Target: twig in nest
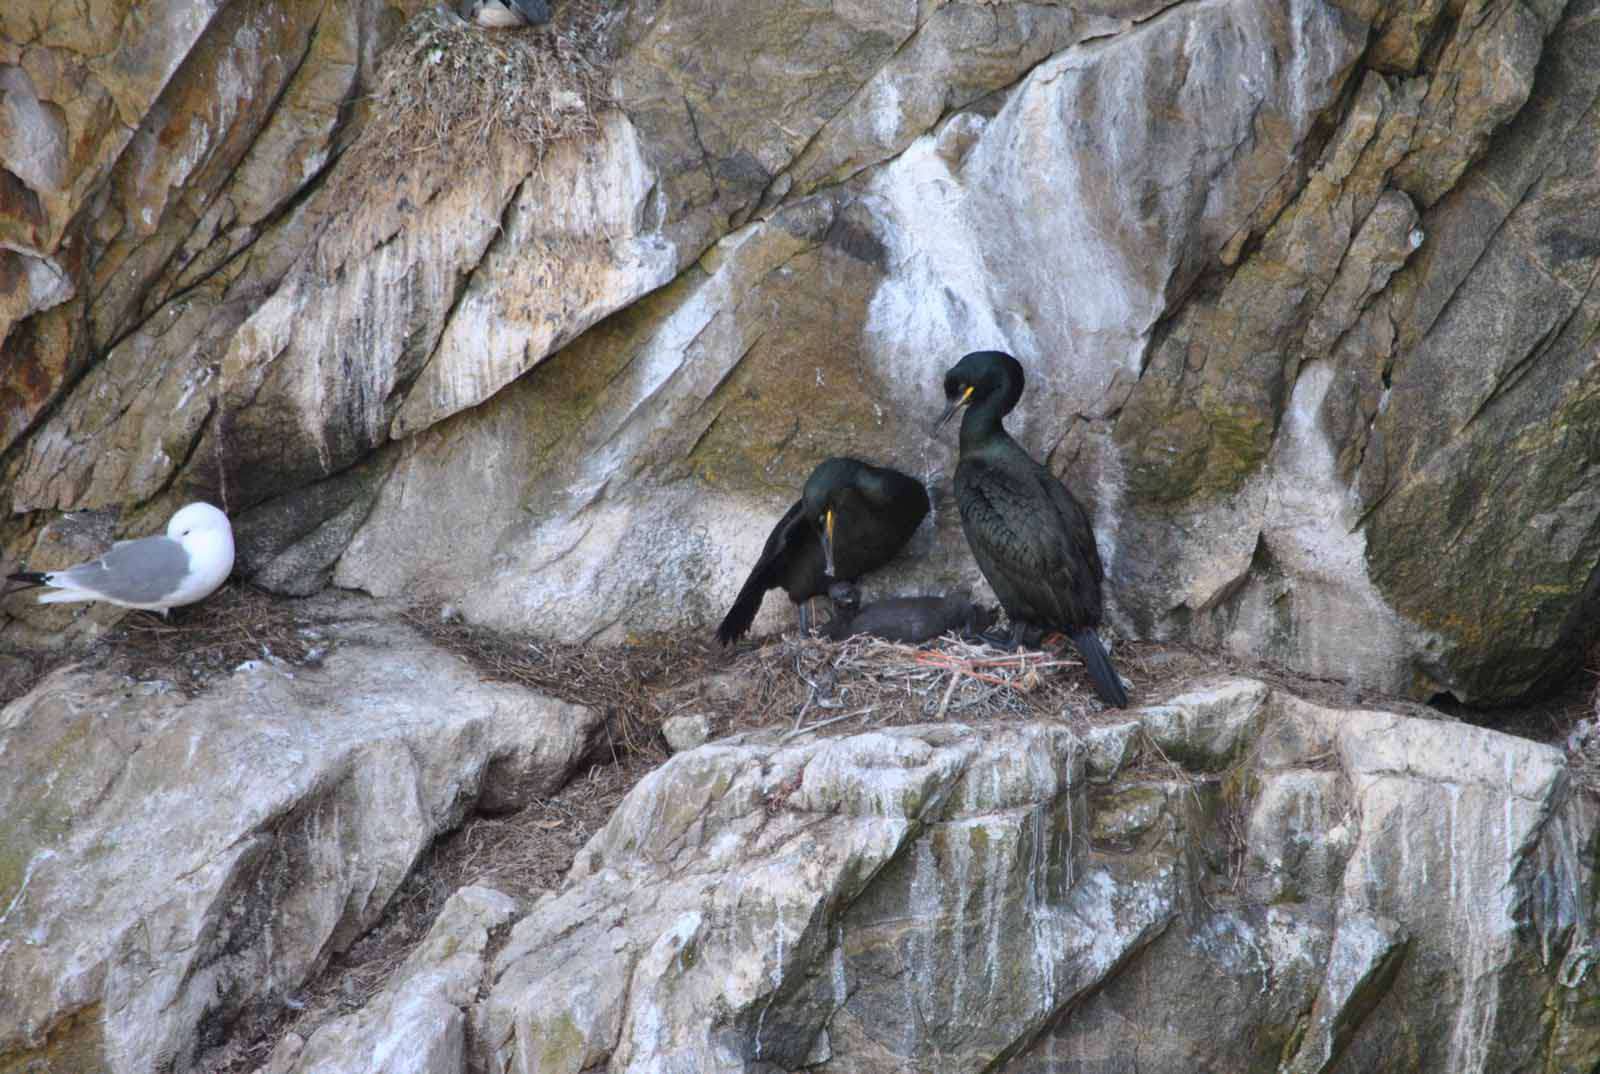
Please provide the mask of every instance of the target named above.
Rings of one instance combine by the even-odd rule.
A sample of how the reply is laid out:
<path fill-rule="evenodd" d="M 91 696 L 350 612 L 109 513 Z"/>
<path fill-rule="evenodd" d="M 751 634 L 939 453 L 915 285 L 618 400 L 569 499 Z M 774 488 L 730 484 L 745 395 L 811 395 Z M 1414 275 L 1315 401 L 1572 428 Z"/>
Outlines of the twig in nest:
<path fill-rule="evenodd" d="M 820 729 L 845 720 L 852 719 L 877 711 L 877 706 L 868 706 L 856 711 L 827 719 L 803 728 L 798 726 L 783 734 L 779 739 L 780 744 L 784 743 L 801 735 L 808 734 Z"/>
<path fill-rule="evenodd" d="M 955 669 L 951 674 L 949 682 L 934 716 L 936 722 L 942 719 L 948 707 L 952 695 L 961 677 L 961 672 Z"/>

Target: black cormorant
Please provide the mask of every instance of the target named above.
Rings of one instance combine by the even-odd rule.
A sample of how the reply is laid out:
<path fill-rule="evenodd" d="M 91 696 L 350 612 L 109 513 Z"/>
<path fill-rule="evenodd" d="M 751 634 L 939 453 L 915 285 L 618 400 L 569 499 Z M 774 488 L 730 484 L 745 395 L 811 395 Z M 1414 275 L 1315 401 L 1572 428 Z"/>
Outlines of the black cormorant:
<path fill-rule="evenodd" d="M 993 624 L 992 612 L 973 603 L 969 593 L 958 591 L 942 596 L 895 597 L 859 606 L 855 588 L 847 583 L 839 583 L 830 588 L 829 594 L 837 611 L 836 617 L 819 631 L 832 640 L 841 640 L 854 635 L 867 634 L 906 644 L 923 644 L 954 630 L 968 636 L 979 635 Z"/>
<path fill-rule="evenodd" d="M 1014 357 L 999 351 L 970 352 L 945 374 L 944 390 L 949 405 L 935 426 L 936 430 L 965 405 L 960 431 L 960 455 L 953 486 L 966 537 L 979 566 L 1011 620 L 1013 645 L 1041 628 L 1061 631 L 1069 637 L 1082 656 L 1101 701 L 1125 708 L 1127 695 L 1096 632 L 1103 613 L 1103 570 L 1087 512 L 1056 477 L 1030 456 L 1004 429 L 1001 419 L 1015 407 L 1024 389 L 1024 370 Z"/>
<path fill-rule="evenodd" d="M 800 608 L 802 633 L 810 630 L 807 600 L 826 593 L 835 582 L 851 582 L 889 561 L 907 542 L 930 509 L 930 500 L 923 483 L 894 469 L 875 466 L 850 458 L 831 458 L 818 465 L 807 480 L 802 496 L 774 527 L 758 561 L 716 633 L 725 646 L 747 633 L 767 590 L 781 587 Z"/>

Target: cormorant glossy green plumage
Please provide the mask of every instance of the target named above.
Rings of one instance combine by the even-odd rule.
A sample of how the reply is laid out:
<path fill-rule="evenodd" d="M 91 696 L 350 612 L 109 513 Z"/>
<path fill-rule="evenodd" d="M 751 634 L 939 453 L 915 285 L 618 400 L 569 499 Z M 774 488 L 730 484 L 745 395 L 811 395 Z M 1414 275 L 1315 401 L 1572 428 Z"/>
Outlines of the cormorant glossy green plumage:
<path fill-rule="evenodd" d="M 807 480 L 802 496 L 775 526 L 754 568 L 716 633 L 725 646 L 748 632 L 767 590 L 781 587 L 800 608 L 802 631 L 810 630 L 805 601 L 827 592 L 836 582 L 852 582 L 889 561 L 908 541 L 930 509 L 929 497 L 923 483 L 897 470 L 872 465 L 852 458 L 831 458 L 818 465 Z"/>
<path fill-rule="evenodd" d="M 996 351 L 969 352 L 945 374 L 944 391 L 949 404 L 936 429 L 964 406 L 954 490 L 966 537 L 979 566 L 1012 621 L 1013 644 L 1038 627 L 1061 631 L 1070 638 L 1082 656 L 1102 702 L 1125 708 L 1127 695 L 1095 630 L 1101 621 L 1103 569 L 1087 512 L 1065 486 L 1006 432 L 1001 421 L 1018 403 L 1024 386 L 1023 366 L 1007 353 Z"/>

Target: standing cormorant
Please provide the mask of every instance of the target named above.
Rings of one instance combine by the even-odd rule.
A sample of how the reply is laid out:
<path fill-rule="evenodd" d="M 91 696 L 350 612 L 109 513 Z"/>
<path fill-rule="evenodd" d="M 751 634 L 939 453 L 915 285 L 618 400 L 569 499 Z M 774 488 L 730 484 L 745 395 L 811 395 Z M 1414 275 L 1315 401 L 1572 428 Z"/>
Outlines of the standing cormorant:
<path fill-rule="evenodd" d="M 898 470 L 875 466 L 850 458 L 831 458 L 818 465 L 807 480 L 802 496 L 774 527 L 758 561 L 716 633 L 725 646 L 747 633 L 767 591 L 781 586 L 800 608 L 802 633 L 810 631 L 807 601 L 839 582 L 850 582 L 888 562 L 907 542 L 931 507 L 924 484 Z"/>
<path fill-rule="evenodd" d="M 1101 622 L 1103 569 L 1087 512 L 1060 481 L 1032 457 L 1005 431 L 1001 420 L 1020 400 L 1025 380 L 1021 363 L 999 350 L 968 353 L 945 374 L 944 391 L 949 405 L 934 427 L 936 431 L 965 405 L 954 488 L 965 535 L 979 566 L 1012 621 L 1011 644 L 1020 644 L 1025 636 L 1041 628 L 1064 632 L 1080 652 L 1102 702 L 1125 708 L 1127 696 L 1095 629 Z"/>

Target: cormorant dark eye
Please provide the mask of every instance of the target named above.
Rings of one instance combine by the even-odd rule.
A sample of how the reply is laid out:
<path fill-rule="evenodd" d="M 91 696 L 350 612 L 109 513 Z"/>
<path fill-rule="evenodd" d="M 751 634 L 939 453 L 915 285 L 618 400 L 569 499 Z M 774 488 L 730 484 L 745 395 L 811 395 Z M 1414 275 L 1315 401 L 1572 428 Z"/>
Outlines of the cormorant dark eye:
<path fill-rule="evenodd" d="M 947 398 L 954 398 L 959 395 L 962 390 L 962 386 L 957 378 L 953 376 L 946 376 L 944 384 L 944 393 Z"/>

